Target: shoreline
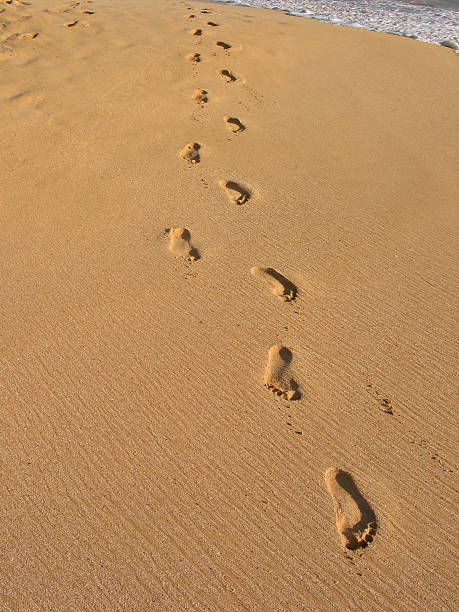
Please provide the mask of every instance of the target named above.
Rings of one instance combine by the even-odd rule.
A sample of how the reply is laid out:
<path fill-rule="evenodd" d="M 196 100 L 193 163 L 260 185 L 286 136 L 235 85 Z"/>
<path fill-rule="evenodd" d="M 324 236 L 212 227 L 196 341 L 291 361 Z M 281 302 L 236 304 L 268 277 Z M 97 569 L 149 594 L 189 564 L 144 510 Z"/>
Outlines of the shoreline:
<path fill-rule="evenodd" d="M 359 14 L 343 12 L 344 17 L 338 17 L 339 13 L 331 13 L 327 15 L 318 11 L 315 15 L 313 9 L 297 10 L 288 6 L 296 0 L 284 0 L 272 2 L 273 6 L 270 5 L 271 0 L 252 0 L 253 4 L 231 0 L 207 0 L 213 3 L 280 11 L 289 16 L 307 18 L 334 25 L 383 33 L 402 37 L 451 48 L 457 55 L 459 51 L 459 39 L 457 33 L 459 25 L 459 10 L 457 10 L 456 24 L 451 23 L 448 30 L 444 25 L 444 21 L 449 12 L 445 10 L 440 16 L 432 7 L 431 18 L 439 19 L 439 24 L 431 25 L 429 34 L 424 33 L 419 30 L 424 20 L 424 15 L 419 15 L 419 23 L 414 24 L 405 22 L 405 30 L 391 29 L 388 24 L 385 28 L 379 24 L 385 17 L 377 14 L 371 15 L 371 11 L 366 10 Z M 404 11 L 400 14 L 394 15 L 393 19 L 399 23 L 403 20 Z M 439 36 L 438 31 L 441 22 L 445 33 Z M 409 32 L 414 29 L 417 33 Z M 417 8 L 423 10 L 422 5 Z M 379 27 L 374 27 L 376 22 Z"/>

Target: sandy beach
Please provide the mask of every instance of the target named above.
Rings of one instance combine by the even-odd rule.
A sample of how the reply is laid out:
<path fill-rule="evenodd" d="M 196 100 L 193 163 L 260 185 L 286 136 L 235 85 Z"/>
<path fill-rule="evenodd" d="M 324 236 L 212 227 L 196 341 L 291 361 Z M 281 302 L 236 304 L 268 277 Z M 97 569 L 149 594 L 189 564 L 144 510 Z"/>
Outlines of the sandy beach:
<path fill-rule="evenodd" d="M 457 204 L 459 59 L 450 49 L 391 35 L 336 26 L 261 9 L 202 2 L 3 0 L 0 5 L 0 317 L 1 485 L 0 524 L 0 610 L 21 612 L 363 610 L 457 610 L 458 497 L 457 360 Z"/>

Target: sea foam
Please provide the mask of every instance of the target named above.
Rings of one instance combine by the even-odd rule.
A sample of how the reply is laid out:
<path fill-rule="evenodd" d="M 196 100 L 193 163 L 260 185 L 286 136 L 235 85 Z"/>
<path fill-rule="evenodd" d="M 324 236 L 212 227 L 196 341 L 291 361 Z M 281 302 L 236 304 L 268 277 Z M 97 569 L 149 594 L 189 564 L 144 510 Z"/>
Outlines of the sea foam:
<path fill-rule="evenodd" d="M 290 15 L 312 18 L 338 25 L 371 30 L 404 36 L 431 43 L 442 44 L 451 48 L 458 53 L 459 47 L 459 0 L 242 0 L 215 0 L 227 3 L 286 11 Z"/>

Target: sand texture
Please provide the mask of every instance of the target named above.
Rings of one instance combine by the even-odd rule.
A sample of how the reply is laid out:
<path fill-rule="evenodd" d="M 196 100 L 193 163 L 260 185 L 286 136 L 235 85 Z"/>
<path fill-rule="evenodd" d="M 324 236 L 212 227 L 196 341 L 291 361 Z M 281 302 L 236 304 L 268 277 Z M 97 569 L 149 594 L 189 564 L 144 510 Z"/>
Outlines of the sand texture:
<path fill-rule="evenodd" d="M 452 50 L 399 37 L 333 26 L 272 11 L 200 2 L 9 0 L 0 3 L 0 291 L 0 398 L 1 404 L 0 611 L 65 612 L 288 610 L 458 610 L 455 560 L 457 556 L 456 290 L 457 202 L 459 62 Z"/>

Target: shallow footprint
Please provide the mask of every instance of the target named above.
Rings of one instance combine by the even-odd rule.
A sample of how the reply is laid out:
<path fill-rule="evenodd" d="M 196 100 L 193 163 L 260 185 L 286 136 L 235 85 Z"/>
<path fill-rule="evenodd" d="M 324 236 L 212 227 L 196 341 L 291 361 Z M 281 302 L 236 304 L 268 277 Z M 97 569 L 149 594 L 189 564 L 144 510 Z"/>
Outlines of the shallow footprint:
<path fill-rule="evenodd" d="M 64 27 L 73 27 L 78 24 L 78 21 L 76 20 L 74 21 L 70 21 L 63 24 Z"/>
<path fill-rule="evenodd" d="M 199 260 L 199 253 L 190 243 L 191 235 L 188 229 L 184 228 L 171 228 L 169 231 L 169 249 L 174 255 L 179 256 L 191 261 Z"/>
<path fill-rule="evenodd" d="M 17 37 L 20 39 L 24 39 L 35 38 L 40 35 L 39 34 L 38 32 L 32 32 L 28 33 L 21 34 Z"/>
<path fill-rule="evenodd" d="M 273 268 L 263 268 L 256 266 L 249 269 L 252 275 L 268 284 L 273 294 L 283 301 L 287 302 L 291 302 L 295 300 L 297 293 L 297 287 Z"/>
<path fill-rule="evenodd" d="M 200 145 L 197 143 L 188 143 L 180 152 L 180 156 L 187 161 L 191 163 L 199 163 L 200 159 L 199 148 L 200 150 Z"/>
<path fill-rule="evenodd" d="M 231 45 L 222 41 L 214 41 L 214 43 L 215 45 L 224 49 L 227 50 L 231 48 Z"/>
<path fill-rule="evenodd" d="M 249 190 L 232 181 L 221 180 L 219 183 L 221 187 L 225 190 L 231 202 L 232 202 L 238 205 L 241 205 L 245 203 L 250 199 L 251 195 Z"/>
<path fill-rule="evenodd" d="M 245 130 L 245 126 L 241 123 L 239 119 L 234 117 L 224 117 L 224 121 L 226 122 L 227 128 L 231 131 L 235 133 L 241 132 Z"/>
<path fill-rule="evenodd" d="M 217 73 L 222 79 L 229 83 L 231 82 L 235 82 L 237 80 L 235 76 L 228 70 L 226 69 L 222 69 L 224 70 L 218 70 Z"/>
<path fill-rule="evenodd" d="M 4 43 L 8 42 L 12 42 L 16 40 L 22 40 L 31 38 L 35 38 L 40 34 L 37 32 L 29 32 L 31 33 L 18 34 L 20 33 L 15 33 L 11 35 L 6 39 L 3 41 Z"/>
<path fill-rule="evenodd" d="M 184 16 L 188 19 L 196 18 L 195 17 L 195 15 L 193 14 L 188 14 Z"/>
<path fill-rule="evenodd" d="M 208 100 L 207 96 L 208 92 L 205 90 L 201 89 L 197 89 L 193 94 L 192 99 L 199 103 L 200 104 L 204 104 L 208 102 Z"/>
<path fill-rule="evenodd" d="M 201 57 L 199 53 L 195 53 L 191 52 L 185 56 L 186 59 L 194 63 L 198 63 L 201 61 Z"/>
<path fill-rule="evenodd" d="M 338 468 L 329 468 L 325 473 L 325 483 L 333 501 L 337 529 L 343 545 L 351 550 L 366 545 L 371 541 L 376 530 L 376 518 L 372 509 L 368 503 L 360 493 L 350 474 Z"/>
<path fill-rule="evenodd" d="M 287 400 L 299 399 L 298 385 L 289 375 L 289 368 L 292 358 L 292 353 L 288 348 L 280 344 L 271 346 L 268 355 L 268 361 L 266 371 L 264 377 L 265 386 L 273 392 Z"/>

